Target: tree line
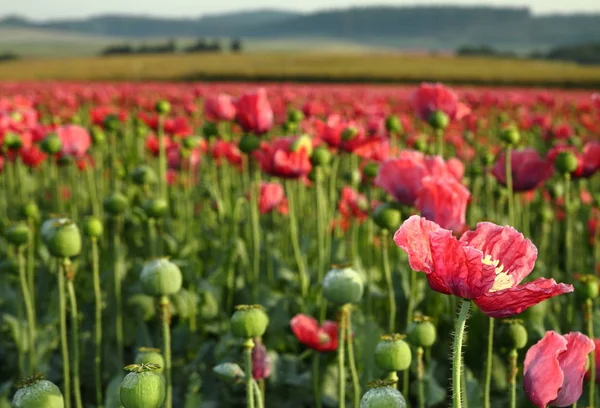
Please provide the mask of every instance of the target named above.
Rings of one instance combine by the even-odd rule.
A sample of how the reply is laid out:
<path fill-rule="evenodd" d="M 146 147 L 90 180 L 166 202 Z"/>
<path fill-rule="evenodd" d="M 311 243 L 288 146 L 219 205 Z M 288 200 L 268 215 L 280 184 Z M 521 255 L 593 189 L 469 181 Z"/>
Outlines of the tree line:
<path fill-rule="evenodd" d="M 144 44 L 137 46 L 127 43 L 111 45 L 101 50 L 100 55 L 106 56 L 115 55 L 138 54 L 168 54 L 181 52 L 186 53 L 220 53 L 226 51 L 227 49 L 231 52 L 236 53 L 243 52 L 242 39 L 236 38 L 231 39 L 227 47 L 223 43 L 220 39 L 211 39 L 199 38 L 191 45 L 184 47 L 179 47 L 175 39 L 170 39 L 163 43 L 153 44 Z"/>

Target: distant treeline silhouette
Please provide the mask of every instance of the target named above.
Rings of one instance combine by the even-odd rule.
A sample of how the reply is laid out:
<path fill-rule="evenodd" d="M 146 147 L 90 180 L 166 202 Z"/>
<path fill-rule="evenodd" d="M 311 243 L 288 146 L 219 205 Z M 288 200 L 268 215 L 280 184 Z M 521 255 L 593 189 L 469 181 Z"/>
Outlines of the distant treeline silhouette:
<path fill-rule="evenodd" d="M 167 54 L 180 52 L 189 53 L 219 53 L 225 51 L 221 40 L 217 39 L 208 40 L 200 37 L 194 44 L 180 49 L 177 45 L 176 39 L 169 39 L 166 43 L 152 44 L 144 44 L 137 47 L 131 44 L 124 43 L 122 44 L 111 45 L 102 50 L 100 54 L 104 56 L 132 54 Z M 242 51 L 242 41 L 238 38 L 230 39 L 229 48 L 231 52 L 237 53 Z"/>
<path fill-rule="evenodd" d="M 521 58 L 542 59 L 575 62 L 579 64 L 600 64 L 600 42 L 598 43 L 588 43 L 563 46 L 553 48 L 548 51 L 534 51 L 526 55 L 518 55 L 517 53 L 508 51 L 501 51 L 488 45 L 465 46 L 461 47 L 456 50 L 456 55 L 461 56 L 474 56 L 485 57 L 508 58 L 523 57 Z"/>

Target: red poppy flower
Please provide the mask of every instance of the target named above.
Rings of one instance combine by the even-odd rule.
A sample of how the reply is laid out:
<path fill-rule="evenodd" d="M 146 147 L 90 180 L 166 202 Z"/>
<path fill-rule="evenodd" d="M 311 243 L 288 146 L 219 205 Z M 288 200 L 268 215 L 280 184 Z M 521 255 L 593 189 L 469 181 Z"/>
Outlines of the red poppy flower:
<path fill-rule="evenodd" d="M 55 131 L 61 141 L 62 145 L 61 154 L 65 156 L 83 157 L 91 145 L 91 137 L 86 129 L 77 125 L 67 125 L 58 127 Z"/>
<path fill-rule="evenodd" d="M 337 208 L 344 218 L 355 218 L 362 221 L 368 217 L 369 203 L 367 199 L 364 195 L 359 193 L 351 187 L 346 186 L 342 188 L 341 197 Z"/>
<path fill-rule="evenodd" d="M 456 239 L 450 230 L 443 229 L 435 223 L 418 216 L 411 216 L 400 227 L 394 236 L 394 242 L 408 254 L 411 268 L 426 273 L 430 287 L 437 292 L 454 295 L 466 299 L 472 299 L 482 312 L 488 316 L 498 318 L 513 316 L 542 301 L 557 295 L 573 291 L 573 286 L 562 283 L 558 284 L 552 279 L 540 278 L 532 282 L 520 285 L 521 281 L 530 274 L 533 269 L 537 255 L 537 248 L 520 233 L 510 226 L 503 227 L 487 222 L 478 223 L 475 230 L 465 232 L 460 239 Z"/>
<path fill-rule="evenodd" d="M 230 121 L 234 119 L 236 115 L 236 107 L 231 96 L 226 94 L 221 94 L 207 98 L 204 104 L 204 113 L 208 120 L 215 121 Z"/>
<path fill-rule="evenodd" d="M 578 168 L 572 173 L 572 177 L 577 178 L 588 178 L 595 174 L 600 168 L 600 142 L 592 141 L 585 144 L 581 153 L 576 150 L 574 146 L 558 145 L 552 148 L 548 153 L 548 159 L 554 161 L 560 152 L 565 151 L 571 151 L 576 155 L 578 162 Z"/>
<path fill-rule="evenodd" d="M 523 380 L 525 392 L 532 403 L 540 408 L 544 408 L 550 405 L 560 407 L 567 407 L 578 401 L 582 393 L 583 379 L 586 372 L 586 363 L 589 355 L 595 348 L 594 342 L 586 336 L 578 332 L 573 332 L 563 336 L 553 331 L 548 331 L 542 339 L 528 350 L 524 362 Z"/>
<path fill-rule="evenodd" d="M 469 114 L 471 109 L 460 103 L 458 97 L 454 91 L 440 83 L 422 83 L 419 87 L 411 96 L 411 102 L 418 116 L 423 120 L 427 121 L 434 112 L 439 111 L 443 112 L 448 116 L 450 120 L 459 119 Z"/>
<path fill-rule="evenodd" d="M 211 151 L 212 151 L 212 155 L 216 163 L 220 166 L 222 159 L 226 159 L 229 163 L 235 166 L 241 166 L 242 160 L 241 152 L 236 144 L 234 143 L 222 140 L 216 140 L 213 145 Z"/>
<path fill-rule="evenodd" d="M 256 91 L 247 93 L 241 96 L 236 103 L 236 120 L 245 132 L 252 132 L 258 134 L 262 134 L 267 132 L 273 127 L 274 117 L 273 111 L 267 97 L 267 92 L 263 87 Z"/>
<path fill-rule="evenodd" d="M 260 149 L 254 152 L 254 157 L 258 160 L 263 171 L 268 174 L 279 177 L 286 178 L 298 178 L 307 176 L 310 172 L 312 167 L 306 146 L 299 147 L 297 151 L 292 151 L 292 145 L 297 138 L 291 137 L 274 139 L 271 143 L 263 142 Z"/>
<path fill-rule="evenodd" d="M 251 357 L 252 359 L 252 375 L 255 380 L 265 379 L 269 377 L 271 373 L 271 363 L 268 355 L 267 350 L 263 343 L 259 341 L 255 341 L 255 345 L 252 351 Z"/>
<path fill-rule="evenodd" d="M 19 154 L 24 164 L 31 168 L 36 168 L 40 166 L 48 156 L 38 148 L 37 145 L 33 145 L 28 148 L 24 148 L 20 149 Z"/>
<path fill-rule="evenodd" d="M 439 156 L 426 156 L 419 152 L 411 150 L 405 150 L 399 153 L 398 158 L 386 160 L 379 168 L 378 173 L 374 181 L 375 185 L 381 187 L 391 195 L 400 203 L 411 206 L 415 204 L 419 193 L 423 185 L 422 181 L 424 177 L 431 176 L 439 177 L 447 175 L 456 176 L 461 175 L 455 164 L 450 169 L 446 162 Z"/>
<path fill-rule="evenodd" d="M 420 189 L 416 203 L 416 207 L 421 213 L 423 217 L 436 223 L 443 228 L 455 231 L 462 231 L 466 223 L 466 208 L 471 195 L 468 189 L 454 178 L 446 176 L 444 177 L 425 177 L 422 181 L 422 188 Z"/>
<path fill-rule="evenodd" d="M 520 192 L 533 190 L 545 183 L 553 175 L 553 167 L 552 163 L 541 158 L 536 149 L 525 149 L 521 150 L 516 150 L 511 152 L 511 172 L 513 183 L 513 191 Z M 502 185 L 506 186 L 505 154 L 503 152 L 498 158 L 492 170 L 493 175 Z"/>
<path fill-rule="evenodd" d="M 288 214 L 288 205 L 283 186 L 277 183 L 267 183 L 263 182 L 260 189 L 259 206 L 259 210 L 262 215 L 277 210 L 283 214 Z"/>
<path fill-rule="evenodd" d="M 336 323 L 332 321 L 326 321 L 319 327 L 317 320 L 307 315 L 302 314 L 298 314 L 291 320 L 290 324 L 293 332 L 298 340 L 303 344 L 318 351 L 325 352 L 338 350 L 338 327 Z"/>
<path fill-rule="evenodd" d="M 155 135 L 149 135 L 146 139 L 146 148 L 155 156 L 159 156 L 159 138 Z M 172 141 L 172 139 L 165 135 L 163 139 L 165 146 L 165 150 L 169 150 L 172 146 L 176 146 L 176 143 Z"/>

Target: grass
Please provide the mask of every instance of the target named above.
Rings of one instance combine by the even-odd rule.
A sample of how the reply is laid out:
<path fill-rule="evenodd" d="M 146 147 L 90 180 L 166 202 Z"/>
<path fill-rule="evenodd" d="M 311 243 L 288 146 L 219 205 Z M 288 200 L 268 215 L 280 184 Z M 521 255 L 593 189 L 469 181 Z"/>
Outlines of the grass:
<path fill-rule="evenodd" d="M 577 64 L 534 60 L 474 58 L 421 55 L 406 55 L 387 53 L 341 53 L 258 52 L 241 54 L 153 55 L 130 56 L 41 59 L 26 59 L 0 63 L 0 80 L 157 80 L 161 81 L 196 80 L 254 80 L 330 82 L 414 82 L 426 80 L 436 80 L 452 83 L 503 85 L 541 85 L 545 86 L 596 87 L 600 85 L 600 66 L 581 66 Z"/>

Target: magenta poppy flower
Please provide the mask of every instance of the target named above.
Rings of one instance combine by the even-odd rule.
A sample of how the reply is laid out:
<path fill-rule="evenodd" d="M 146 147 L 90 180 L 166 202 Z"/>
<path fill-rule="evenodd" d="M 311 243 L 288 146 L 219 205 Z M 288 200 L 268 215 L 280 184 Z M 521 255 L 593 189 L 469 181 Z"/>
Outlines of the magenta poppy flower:
<path fill-rule="evenodd" d="M 266 348 L 262 342 L 256 341 L 251 355 L 252 361 L 252 375 L 255 380 L 259 380 L 264 379 L 270 377 L 271 371 L 271 363 Z"/>
<path fill-rule="evenodd" d="M 489 317 L 502 318 L 516 315 L 548 298 L 573 291 L 573 286 L 562 283 L 558 284 L 552 279 L 541 278 L 521 285 L 521 281 L 530 274 L 533 269 L 537 255 L 537 248 L 520 233 L 510 226 L 500 226 L 487 222 L 478 223 L 475 230 L 465 232 L 460 239 L 456 239 L 450 230 L 444 229 L 435 223 L 418 216 L 411 216 L 400 227 L 394 236 L 394 242 L 408 254 L 410 267 L 414 270 L 426 273 L 430 287 L 438 292 L 473 300 L 480 310 Z"/>
<path fill-rule="evenodd" d="M 260 213 L 263 214 L 269 213 L 276 210 L 283 214 L 288 214 L 288 205 L 283 186 L 278 183 L 268 183 L 264 182 L 261 183 L 259 200 L 258 204 Z"/>
<path fill-rule="evenodd" d="M 230 121 L 234 119 L 236 115 L 236 107 L 231 96 L 226 94 L 221 94 L 207 98 L 204 104 L 204 112 L 207 118 L 212 121 Z"/>
<path fill-rule="evenodd" d="M 459 98 L 455 92 L 441 83 L 422 83 L 419 87 L 411 96 L 411 102 L 418 116 L 423 120 L 427 121 L 434 112 L 440 111 L 445 113 L 450 120 L 459 119 L 469 114 L 471 110 L 459 102 Z"/>
<path fill-rule="evenodd" d="M 295 137 L 285 137 L 273 140 L 269 143 L 263 142 L 258 150 L 253 153 L 260 164 L 262 170 L 269 175 L 285 178 L 299 178 L 307 176 L 310 172 L 312 168 L 307 148 L 304 146 L 299 147 L 297 151 L 292 151 L 292 145 L 296 139 Z"/>
<path fill-rule="evenodd" d="M 338 350 L 338 327 L 336 323 L 332 321 L 325 321 L 320 327 L 316 319 L 304 314 L 298 314 L 290 321 L 290 325 L 295 336 L 301 343 L 315 350 L 325 352 Z"/>
<path fill-rule="evenodd" d="M 525 149 L 521 150 L 516 150 L 511 152 L 511 172 L 513 184 L 513 190 L 517 192 L 521 192 L 533 190 L 544 184 L 553 175 L 553 164 L 550 162 L 541 158 L 538 152 L 534 149 Z M 492 170 L 493 175 L 501 185 L 506 185 L 505 153 L 499 155 Z"/>
<path fill-rule="evenodd" d="M 60 139 L 62 144 L 61 155 L 68 156 L 79 157 L 84 156 L 91 145 L 91 137 L 86 129 L 77 125 L 67 125 L 65 126 L 61 126 L 56 129 L 56 133 Z"/>
<path fill-rule="evenodd" d="M 424 218 L 434 222 L 443 228 L 455 231 L 462 231 L 466 223 L 466 208 L 471 195 L 468 189 L 454 178 L 446 176 L 444 177 L 425 177 L 422 181 L 422 188 L 420 189 L 416 203 L 416 207 Z"/>
<path fill-rule="evenodd" d="M 528 350 L 524 362 L 523 380 L 525 393 L 533 404 L 540 408 L 544 408 L 548 406 L 565 407 L 572 405 L 579 399 L 582 393 L 583 379 L 586 372 L 586 363 L 588 356 L 595 348 L 594 342 L 586 336 L 578 332 L 573 332 L 563 336 L 553 331 L 548 331 L 542 339 Z"/>
<path fill-rule="evenodd" d="M 267 92 L 263 87 L 256 91 L 247 93 L 241 96 L 236 103 L 236 120 L 245 131 L 257 134 L 262 134 L 267 132 L 273 127 L 274 119 L 274 113 L 267 97 Z"/>
<path fill-rule="evenodd" d="M 380 187 L 393 196 L 395 200 L 403 204 L 411 206 L 415 204 L 419 193 L 423 185 L 422 181 L 424 177 L 431 176 L 439 177 L 447 175 L 457 176 L 461 173 L 454 163 L 451 169 L 445 161 L 439 156 L 426 156 L 419 152 L 411 150 L 405 150 L 400 152 L 397 158 L 386 160 L 379 168 L 378 173 L 374 181 L 375 185 Z"/>

